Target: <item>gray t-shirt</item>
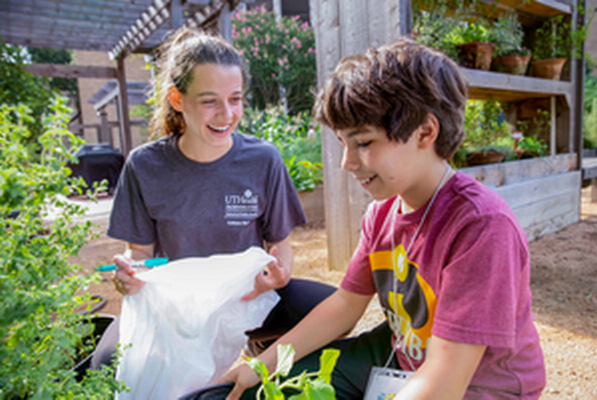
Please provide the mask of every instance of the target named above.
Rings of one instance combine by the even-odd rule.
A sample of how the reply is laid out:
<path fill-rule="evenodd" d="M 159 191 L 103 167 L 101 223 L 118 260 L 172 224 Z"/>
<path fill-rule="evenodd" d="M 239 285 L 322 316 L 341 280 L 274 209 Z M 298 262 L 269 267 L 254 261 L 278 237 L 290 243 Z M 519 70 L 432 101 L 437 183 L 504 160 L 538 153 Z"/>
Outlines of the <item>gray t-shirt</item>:
<path fill-rule="evenodd" d="M 204 257 L 212 255 L 244 251 L 251 246 L 263 246 L 263 241 L 274 242 L 286 239 L 293 227 L 306 223 L 306 219 L 291 180 L 277 149 L 272 145 L 255 137 L 234 132 L 232 148 L 218 160 L 208 163 L 199 163 L 186 158 L 177 147 L 178 135 L 168 136 L 135 149 L 128 158 L 120 177 L 114 201 L 107 233 L 110 237 L 141 245 L 156 243 L 156 255 L 164 255 L 172 260 L 188 257 Z"/>

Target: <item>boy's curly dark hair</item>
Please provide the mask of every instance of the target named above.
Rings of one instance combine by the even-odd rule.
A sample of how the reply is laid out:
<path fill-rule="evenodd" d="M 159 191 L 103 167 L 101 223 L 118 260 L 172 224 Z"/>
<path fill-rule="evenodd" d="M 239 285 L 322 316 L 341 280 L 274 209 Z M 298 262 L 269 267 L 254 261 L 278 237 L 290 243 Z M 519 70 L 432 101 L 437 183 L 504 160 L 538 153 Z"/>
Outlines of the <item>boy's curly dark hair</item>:
<path fill-rule="evenodd" d="M 352 128 L 368 125 L 376 126 L 385 129 L 390 140 L 406 142 L 412 133 L 422 124 L 429 113 L 433 114 L 438 120 L 440 127 L 435 146 L 436 154 L 445 159 L 449 159 L 456 151 L 464 138 L 463 123 L 467 94 L 467 82 L 461 74 L 456 63 L 440 52 L 418 44 L 407 38 L 402 38 L 392 43 L 376 48 L 370 49 L 364 54 L 347 57 L 340 61 L 334 72 L 327 80 L 318 94 L 314 108 L 315 117 L 323 124 L 335 130 Z"/>

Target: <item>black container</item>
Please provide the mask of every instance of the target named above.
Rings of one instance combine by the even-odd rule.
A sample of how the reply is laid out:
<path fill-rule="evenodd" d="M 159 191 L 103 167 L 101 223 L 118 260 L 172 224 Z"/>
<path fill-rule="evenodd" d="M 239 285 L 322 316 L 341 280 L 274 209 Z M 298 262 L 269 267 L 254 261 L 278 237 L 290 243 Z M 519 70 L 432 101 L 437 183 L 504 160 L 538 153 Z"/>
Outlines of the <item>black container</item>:
<path fill-rule="evenodd" d="M 110 324 L 116 320 L 116 317 L 111 315 L 97 315 L 90 318 L 90 321 L 93 325 L 93 342 L 97 344 L 106 330 Z M 91 361 L 94 354 L 94 350 L 83 359 L 78 362 L 74 368 L 76 380 L 81 381 L 85 375 L 91 364 Z M 85 338 L 84 341 L 90 341 L 92 338 Z"/>
<path fill-rule="evenodd" d="M 91 188 L 95 182 L 100 182 L 105 179 L 108 181 L 108 192 L 111 196 L 114 192 L 124 163 L 124 157 L 120 151 L 107 144 L 87 144 L 81 146 L 75 155 L 80 162 L 76 164 L 69 163 L 68 167 L 72 170 L 73 177 L 82 177 L 89 188 Z"/>

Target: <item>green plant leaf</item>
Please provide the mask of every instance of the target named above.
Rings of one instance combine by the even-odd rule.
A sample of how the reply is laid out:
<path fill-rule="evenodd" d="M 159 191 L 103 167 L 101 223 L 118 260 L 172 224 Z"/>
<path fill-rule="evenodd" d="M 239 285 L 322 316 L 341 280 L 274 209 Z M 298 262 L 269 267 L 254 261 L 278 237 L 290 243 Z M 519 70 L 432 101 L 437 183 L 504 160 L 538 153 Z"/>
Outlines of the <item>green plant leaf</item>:
<path fill-rule="evenodd" d="M 325 349 L 322 353 L 320 357 L 320 368 L 319 375 L 327 384 L 331 383 L 331 375 L 332 373 L 340 353 L 339 349 Z"/>
<path fill-rule="evenodd" d="M 334 389 L 332 385 L 321 378 L 317 378 L 309 382 L 308 382 L 303 392 L 308 400 L 331 400 L 336 398 Z"/>
<path fill-rule="evenodd" d="M 261 378 L 262 382 L 264 385 L 269 382 L 268 381 L 269 377 L 269 372 L 266 366 L 260 359 L 256 358 L 252 358 L 248 360 L 247 359 L 247 363 Z"/>
<path fill-rule="evenodd" d="M 266 382 L 268 383 L 264 383 L 263 388 L 265 394 L 266 400 L 284 400 L 284 396 L 282 392 L 278 386 L 275 382 Z"/>
<path fill-rule="evenodd" d="M 279 345 L 277 348 L 277 366 L 276 370 L 274 374 L 284 377 L 288 376 L 291 369 L 294 361 L 295 351 L 291 344 L 287 344 L 283 345 Z"/>

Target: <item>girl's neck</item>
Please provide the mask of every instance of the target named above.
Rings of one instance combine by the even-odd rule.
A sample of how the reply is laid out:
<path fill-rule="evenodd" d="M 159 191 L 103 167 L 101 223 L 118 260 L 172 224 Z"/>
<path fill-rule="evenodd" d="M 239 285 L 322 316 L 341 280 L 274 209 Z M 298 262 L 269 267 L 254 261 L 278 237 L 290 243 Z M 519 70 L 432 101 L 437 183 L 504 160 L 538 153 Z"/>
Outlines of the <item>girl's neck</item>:
<path fill-rule="evenodd" d="M 226 146 L 213 147 L 198 141 L 191 135 L 183 134 L 178 141 L 178 147 L 185 157 L 193 161 L 201 163 L 207 163 L 215 161 L 222 157 L 232 148 L 233 142 L 232 135 Z"/>

